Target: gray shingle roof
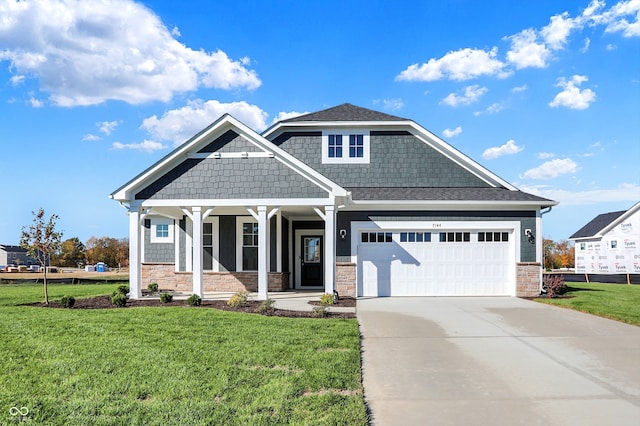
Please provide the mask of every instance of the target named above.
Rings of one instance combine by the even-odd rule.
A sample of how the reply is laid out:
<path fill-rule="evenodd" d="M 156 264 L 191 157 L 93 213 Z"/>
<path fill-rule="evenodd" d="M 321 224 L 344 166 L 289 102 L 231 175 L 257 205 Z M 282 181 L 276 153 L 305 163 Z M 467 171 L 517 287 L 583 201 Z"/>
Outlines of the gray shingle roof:
<path fill-rule="evenodd" d="M 582 238 L 595 236 L 597 234 L 603 229 L 609 225 L 623 215 L 627 211 L 620 211 L 616 212 L 613 212 L 601 214 L 596 217 L 584 226 L 569 237 L 569 239 Z"/>
<path fill-rule="evenodd" d="M 345 102 L 344 104 L 316 112 L 303 115 L 281 121 L 284 123 L 302 122 L 313 121 L 409 121 L 407 119 L 372 110 L 356 106 Z"/>
<path fill-rule="evenodd" d="M 505 188 L 444 188 L 440 187 L 426 188 L 422 187 L 402 188 L 397 187 L 391 188 L 386 187 L 384 188 L 379 187 L 377 188 L 345 188 L 352 193 L 352 199 L 356 201 L 374 201 L 378 200 L 391 201 L 496 201 L 519 202 L 531 202 L 540 203 L 542 207 L 551 206 L 557 204 L 556 202 L 521 191 L 512 191 Z"/>

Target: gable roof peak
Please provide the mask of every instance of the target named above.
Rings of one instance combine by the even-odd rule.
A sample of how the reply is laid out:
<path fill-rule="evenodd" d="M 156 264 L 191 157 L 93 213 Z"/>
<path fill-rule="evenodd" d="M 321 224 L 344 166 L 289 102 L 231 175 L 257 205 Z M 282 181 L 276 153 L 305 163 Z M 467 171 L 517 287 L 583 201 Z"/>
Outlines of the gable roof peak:
<path fill-rule="evenodd" d="M 345 103 L 340 105 L 319 111 L 283 120 L 280 122 L 284 123 L 328 121 L 385 121 L 410 121 L 410 120 L 381 112 L 361 107 L 349 103 Z"/>

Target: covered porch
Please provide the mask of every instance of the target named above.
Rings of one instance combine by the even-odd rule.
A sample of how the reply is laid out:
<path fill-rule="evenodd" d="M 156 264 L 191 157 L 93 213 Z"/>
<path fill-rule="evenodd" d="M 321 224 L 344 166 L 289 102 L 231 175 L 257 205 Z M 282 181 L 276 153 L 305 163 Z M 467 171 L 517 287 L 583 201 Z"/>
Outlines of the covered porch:
<path fill-rule="evenodd" d="M 328 199 L 238 200 L 231 202 L 216 200 L 146 200 L 129 204 L 130 246 L 130 290 L 132 298 L 142 298 L 142 290 L 152 282 L 158 283 L 160 287 L 187 294 L 196 294 L 205 299 L 220 292 L 255 291 L 256 300 L 264 300 L 270 297 L 270 293 L 306 289 L 329 293 L 335 291 L 336 271 L 335 247 L 337 202 L 333 197 Z"/>

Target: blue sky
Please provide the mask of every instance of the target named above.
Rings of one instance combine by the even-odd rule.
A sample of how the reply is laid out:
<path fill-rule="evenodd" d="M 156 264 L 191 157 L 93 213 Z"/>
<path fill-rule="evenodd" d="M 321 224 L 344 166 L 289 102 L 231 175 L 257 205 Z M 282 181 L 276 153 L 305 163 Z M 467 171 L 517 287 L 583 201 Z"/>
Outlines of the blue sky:
<path fill-rule="evenodd" d="M 593 1 L 486 0 L 418 1 L 187 1 L 51 1 L 47 2 L 0 0 L 0 180 L 2 187 L 0 218 L 0 244 L 18 244 L 21 228 L 31 222 L 31 212 L 43 207 L 47 213 L 58 213 L 65 238 L 99 236 L 128 237 L 128 220 L 122 207 L 107 197 L 110 193 L 227 111 L 259 132 L 281 118 L 334 106 L 346 102 L 412 119 L 520 189 L 561 202 L 544 219 L 543 234 L 556 240 L 565 239 L 599 213 L 629 209 L 640 197 L 640 0 L 615 2 Z"/>

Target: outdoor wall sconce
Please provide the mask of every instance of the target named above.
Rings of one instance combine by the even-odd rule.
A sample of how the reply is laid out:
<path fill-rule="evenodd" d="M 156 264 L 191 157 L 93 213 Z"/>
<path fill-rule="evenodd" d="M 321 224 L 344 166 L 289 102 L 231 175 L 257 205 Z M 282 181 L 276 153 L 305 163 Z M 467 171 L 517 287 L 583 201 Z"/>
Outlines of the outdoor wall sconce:
<path fill-rule="evenodd" d="M 347 234 L 347 233 L 346 229 L 341 229 L 340 228 L 339 233 L 341 239 L 345 239 Z"/>
<path fill-rule="evenodd" d="M 535 244 L 535 237 L 532 232 L 531 229 L 526 229 L 525 232 L 525 236 L 526 236 L 529 243 L 531 244 Z"/>

